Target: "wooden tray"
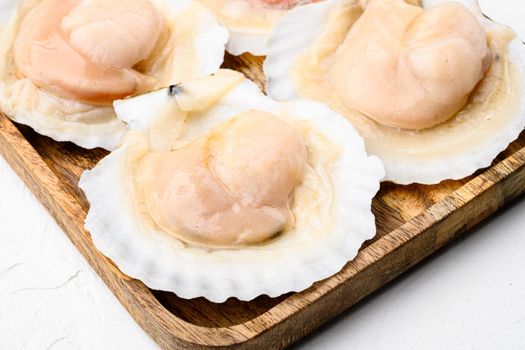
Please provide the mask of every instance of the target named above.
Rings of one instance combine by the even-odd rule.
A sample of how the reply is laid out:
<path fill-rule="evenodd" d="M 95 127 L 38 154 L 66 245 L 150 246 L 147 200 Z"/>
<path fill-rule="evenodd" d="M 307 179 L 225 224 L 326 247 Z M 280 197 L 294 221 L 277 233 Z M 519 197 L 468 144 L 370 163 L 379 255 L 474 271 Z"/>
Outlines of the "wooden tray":
<path fill-rule="evenodd" d="M 372 204 L 379 232 L 374 240 L 366 242 L 355 260 L 347 264 L 340 273 L 316 284 L 304 292 L 285 295 L 278 298 L 260 297 L 248 303 L 232 299 L 219 305 L 202 299 L 184 300 L 171 293 L 150 290 L 140 282 L 124 275 L 106 258 L 97 251 L 83 225 L 88 205 L 77 184 L 81 171 L 92 167 L 107 153 L 99 149 L 87 151 L 68 143 L 59 143 L 36 134 L 27 127 L 15 125 L 0 115 L 0 150 L 4 157 L 65 231 L 78 249 L 143 329 L 164 349 L 211 348 L 251 349 L 256 348 L 282 348 L 296 341 L 371 293 L 437 250 L 459 234 L 471 228 L 509 201 L 525 191 L 525 133 L 496 159 L 492 167 L 460 181 L 448 181 L 436 186 L 401 186 L 385 183 Z M 263 80 L 261 72 L 261 59 L 248 56 L 238 58 L 228 57 L 225 66 L 238 69 L 260 84 Z"/>

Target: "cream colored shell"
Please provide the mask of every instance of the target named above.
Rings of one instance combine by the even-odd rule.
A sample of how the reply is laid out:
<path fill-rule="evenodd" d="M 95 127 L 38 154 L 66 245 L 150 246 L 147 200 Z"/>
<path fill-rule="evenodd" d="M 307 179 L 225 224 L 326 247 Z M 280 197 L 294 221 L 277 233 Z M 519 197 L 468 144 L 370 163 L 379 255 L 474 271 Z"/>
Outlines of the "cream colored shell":
<path fill-rule="evenodd" d="M 256 56 L 262 56 L 267 54 L 267 42 L 273 29 L 280 17 L 288 11 L 287 9 L 273 8 L 257 4 L 250 0 L 198 0 L 213 11 L 221 24 L 228 28 L 230 34 L 230 38 L 227 47 L 227 51 L 234 55 L 239 55 L 248 52 Z"/>
<path fill-rule="evenodd" d="M 525 125 L 525 46 L 518 38 L 512 37 L 513 30 L 484 18 L 476 0 L 463 0 L 459 1 L 473 12 L 487 32 L 490 44 L 495 53 L 495 62 L 486 77 L 472 95 L 466 107 L 447 122 L 427 130 L 404 130 L 382 126 L 356 111 L 350 110 L 334 99 L 322 97 L 334 95 L 330 86 L 319 72 L 329 68 L 337 47 L 359 15 L 359 2 L 351 0 L 329 1 L 305 6 L 292 10 L 281 19 L 269 42 L 269 53 L 264 66 L 268 94 L 278 100 L 311 99 L 326 103 L 349 119 L 366 141 L 367 151 L 382 158 L 386 171 L 385 180 L 401 184 L 417 183 L 434 184 L 446 179 L 460 179 L 490 164 L 494 158 L 519 136 Z M 309 79 L 315 88 L 306 94 L 298 81 L 297 76 L 305 78 L 301 82 Z M 426 8 L 443 2 L 443 0 L 423 1 L 422 6 Z M 308 59 L 312 69 L 305 69 L 303 65 Z"/>
<path fill-rule="evenodd" d="M 379 187 L 379 182 L 385 172 L 378 158 L 366 156 L 363 141 L 352 127 L 340 116 L 321 104 L 313 102 L 278 103 L 263 95 L 253 83 L 234 71 L 222 70 L 214 76 L 172 87 L 173 96 L 165 89 L 134 98 L 115 102 L 117 115 L 132 128 L 123 139 L 123 143 L 92 170 L 82 174 L 80 185 L 91 204 L 85 225 L 98 249 L 115 262 L 124 273 L 141 280 L 153 289 L 171 291 L 184 298 L 204 297 L 215 302 L 222 302 L 231 296 L 248 301 L 264 293 L 273 297 L 292 291 L 303 291 L 313 283 L 336 273 L 350 260 L 354 258 L 363 242 L 373 237 L 375 233 L 374 217 L 371 211 L 371 202 Z M 296 218 L 294 227 L 280 236 L 261 245 L 232 248 L 207 248 L 186 243 L 159 230 L 141 204 L 140 183 L 134 175 L 135 165 L 147 153 L 169 151 L 175 142 L 190 142 L 212 130 L 233 117 L 249 110 L 269 112 L 298 127 L 308 147 L 310 169 L 302 183 L 295 189 L 292 210 Z M 167 108 L 178 112 L 166 113 Z"/>
<path fill-rule="evenodd" d="M 20 1 L 2 2 L 0 9 L 0 55 L 5 58 L 0 65 L 0 110 L 14 121 L 31 126 L 35 131 L 59 141 L 70 141 L 85 148 L 103 147 L 110 150 L 114 148 L 126 129 L 126 125 L 116 117 L 115 112 L 111 106 L 97 106 L 57 97 L 40 89 L 28 79 L 19 79 L 14 75 L 13 68 L 12 46 L 16 36 L 17 29 L 23 16 L 41 0 L 18 0 Z M 165 16 L 169 27 L 169 35 L 165 46 L 155 48 L 153 52 L 141 65 L 140 69 L 146 74 L 157 77 L 160 86 L 165 86 L 169 84 L 210 74 L 218 70 L 223 60 L 224 48 L 228 38 L 227 30 L 219 25 L 209 10 L 195 0 L 168 1 L 162 0 L 151 0 Z"/>

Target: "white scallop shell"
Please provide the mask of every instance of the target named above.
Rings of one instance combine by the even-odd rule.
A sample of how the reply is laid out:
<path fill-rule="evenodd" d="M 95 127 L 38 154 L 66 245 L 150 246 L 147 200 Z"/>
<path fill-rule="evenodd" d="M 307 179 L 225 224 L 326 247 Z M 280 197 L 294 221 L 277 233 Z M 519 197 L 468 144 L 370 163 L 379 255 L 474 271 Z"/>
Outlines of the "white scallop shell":
<path fill-rule="evenodd" d="M 231 54 L 235 56 L 241 55 L 245 53 L 250 53 L 255 56 L 263 56 L 267 54 L 267 46 L 269 38 L 271 33 L 255 34 L 257 33 L 245 33 L 238 31 L 230 30 L 230 37 L 226 47 L 226 50 Z"/>
<path fill-rule="evenodd" d="M 372 199 L 379 188 L 379 182 L 385 172 L 378 158 L 366 155 L 363 141 L 351 125 L 339 115 L 319 103 L 305 101 L 281 103 L 272 100 L 261 93 L 253 82 L 245 79 L 217 102 L 194 117 L 187 124 L 186 136 L 191 139 L 242 112 L 255 109 L 296 118 L 300 122 L 307 122 L 337 145 L 341 149 L 331 177 L 335 195 L 332 214 L 334 223 L 328 232 L 319 232 L 312 228 L 296 235 L 285 234 L 266 245 L 239 249 L 206 249 L 187 245 L 173 237 L 149 227 L 134 212 L 133 196 L 126 185 L 126 179 L 130 178 L 129 165 L 135 155 L 145 152 L 143 137 L 136 134 L 147 135 L 156 113 L 172 99 L 166 89 L 114 103 L 118 116 L 130 125 L 131 131 L 124 139 L 122 145 L 101 161 L 94 169 L 83 174 L 79 183 L 91 205 L 85 224 L 99 250 L 115 262 L 123 272 L 142 281 L 151 288 L 173 292 L 184 298 L 204 297 L 215 302 L 222 302 L 232 296 L 247 301 L 264 294 L 274 297 L 292 291 L 302 291 L 317 281 L 337 273 L 346 263 L 354 258 L 363 242 L 375 236 L 375 223 L 371 208 Z"/>
<path fill-rule="evenodd" d="M 327 24 L 330 13 L 335 7 L 345 3 L 352 3 L 353 0 L 328 0 L 323 2 L 302 6 L 290 11 L 282 17 L 275 29 L 269 41 L 268 48 L 268 55 L 264 64 L 264 70 L 266 78 L 266 89 L 269 96 L 279 100 L 294 100 L 299 98 L 291 73 L 292 66 L 297 57 L 311 46 L 314 41 L 320 36 Z M 384 180 L 400 184 L 420 183 L 425 184 L 435 184 L 447 179 L 460 179 L 472 174 L 479 169 L 489 166 L 496 156 L 507 148 L 509 144 L 518 138 L 525 125 L 525 95 L 521 92 L 519 106 L 512 119 L 503 129 L 495 131 L 491 138 L 485 140 L 473 149 L 465 150 L 452 154 L 445 158 L 430 161 L 406 157 L 403 161 L 393 161 L 379 154 L 375 154 L 382 159 L 386 172 Z M 509 54 L 510 60 L 517 69 L 522 92 L 525 88 L 525 45 L 518 37 L 509 43 Z M 456 0 L 471 10 L 483 26 L 488 29 L 501 27 L 484 16 L 476 0 Z M 448 1 L 446 0 L 422 0 L 422 7 L 427 8 Z"/>
<path fill-rule="evenodd" d="M 250 0 L 228 0 L 221 6 L 228 6 L 238 9 L 234 12 L 240 17 L 254 19 L 266 18 L 268 28 L 260 28 L 256 27 L 252 24 L 244 25 L 239 25 L 234 28 L 223 21 L 221 24 L 228 28 L 230 33 L 230 38 L 225 49 L 231 54 L 237 56 L 247 53 L 257 56 L 265 56 L 267 53 L 267 44 L 273 29 L 273 24 L 279 16 L 289 11 L 286 9 L 272 9 L 260 8 L 256 9 L 250 8 L 250 5 L 246 5 Z M 278 11 L 278 15 L 269 15 L 264 11 Z M 215 10 L 217 18 L 221 23 L 221 14 Z M 208 1 L 202 1 L 204 4 Z M 238 7 L 244 7 L 241 9 Z"/>
<path fill-rule="evenodd" d="M 91 148 L 100 147 L 110 150 L 114 148 L 126 130 L 126 124 L 117 119 L 112 107 L 99 107 L 57 97 L 47 93 L 37 87 L 27 79 L 22 79 L 10 84 L 0 80 L 0 110 L 13 120 L 31 127 L 40 134 L 48 136 L 57 141 L 70 141 L 84 148 Z M 198 12 L 198 23 L 194 23 L 197 33 L 191 45 L 195 49 L 197 60 L 192 61 L 193 66 L 187 67 L 186 72 L 192 72 L 190 78 L 200 77 L 216 72 L 223 62 L 225 46 L 228 39 L 228 31 L 219 25 L 210 11 L 195 0 L 168 1 L 164 0 L 152 0 L 162 11 L 166 16 L 168 22 L 176 23 L 179 18 L 184 15 L 184 11 L 191 7 Z M 36 3 L 40 0 L 14 0 L 0 2 L 0 56 L 7 57 L 15 36 L 14 27 L 20 7 Z M 170 76 L 165 78 L 174 83 L 183 80 L 179 73 L 175 72 Z M 4 59 L 0 66 L 0 72 L 6 72 L 8 62 Z M 174 61 L 172 65 L 178 64 Z"/>

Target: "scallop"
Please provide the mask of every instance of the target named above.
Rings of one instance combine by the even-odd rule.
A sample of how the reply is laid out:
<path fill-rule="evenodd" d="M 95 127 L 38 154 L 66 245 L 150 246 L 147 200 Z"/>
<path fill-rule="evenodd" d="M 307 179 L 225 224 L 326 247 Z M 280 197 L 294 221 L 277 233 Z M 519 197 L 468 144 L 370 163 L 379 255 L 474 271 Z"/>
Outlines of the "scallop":
<path fill-rule="evenodd" d="M 491 164 L 494 158 L 519 136 L 525 125 L 525 99 L 523 91 L 525 79 L 525 47 L 512 29 L 483 17 L 477 1 L 424 1 L 420 4 L 403 0 L 329 1 L 296 8 L 283 16 L 269 40 L 269 53 L 264 67 L 268 94 L 275 99 L 285 100 L 304 99 L 322 102 L 346 117 L 365 139 L 367 151 L 380 157 L 386 168 L 385 182 L 435 184 L 447 179 L 461 179 Z"/>
<path fill-rule="evenodd" d="M 0 65 L 0 110 L 14 121 L 31 126 L 35 131 L 59 141 L 70 141 L 85 148 L 100 147 L 112 150 L 127 128 L 116 116 L 111 102 L 125 97 L 143 93 L 174 83 L 207 75 L 216 72 L 222 63 L 228 31 L 219 25 L 210 11 L 198 2 L 191 0 L 174 1 L 156 0 L 105 1 L 99 0 L 29 0 L 11 2 L 0 7 L 0 51 L 4 59 Z"/>
<path fill-rule="evenodd" d="M 136 97 L 115 101 L 117 116 L 130 127 L 119 147 L 81 176 L 80 185 L 90 204 L 85 224 L 99 250 L 115 262 L 123 272 L 142 281 L 151 288 L 173 292 L 184 298 L 204 297 L 217 303 L 233 297 L 248 301 L 264 293 L 273 297 L 292 291 L 302 291 L 313 283 L 337 273 L 346 263 L 354 258 L 363 242 L 375 236 L 375 224 L 370 202 L 378 190 L 384 170 L 378 158 L 366 154 L 363 140 L 345 119 L 322 104 L 308 101 L 277 102 L 262 94 L 255 84 L 236 71 L 220 70 L 217 74 L 190 81 Z"/>
<path fill-rule="evenodd" d="M 212 10 L 219 20 L 221 24 L 228 28 L 230 32 L 230 39 L 227 45 L 227 51 L 234 55 L 240 55 L 247 52 L 257 56 L 264 56 L 267 52 L 267 41 L 274 27 L 281 16 L 294 7 L 305 4 L 316 2 L 321 0 L 198 0 L 207 6 Z"/>

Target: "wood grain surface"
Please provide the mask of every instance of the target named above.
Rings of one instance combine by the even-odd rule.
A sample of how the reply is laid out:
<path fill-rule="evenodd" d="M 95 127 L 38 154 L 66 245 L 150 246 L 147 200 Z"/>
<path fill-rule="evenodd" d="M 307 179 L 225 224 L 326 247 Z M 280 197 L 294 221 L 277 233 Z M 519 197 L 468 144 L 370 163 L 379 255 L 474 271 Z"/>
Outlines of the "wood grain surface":
<path fill-rule="evenodd" d="M 471 228 L 511 200 L 525 191 L 525 133 L 494 161 L 492 166 L 460 181 L 447 181 L 435 186 L 413 185 L 404 187 L 385 182 L 372 204 L 378 229 L 377 236 L 364 244 L 356 259 L 346 265 L 339 274 L 315 284 L 305 292 L 288 294 L 278 298 L 260 297 L 247 303 L 232 299 L 220 304 L 213 303 L 201 298 L 190 300 L 181 299 L 172 293 L 150 290 L 140 282 L 121 273 L 112 262 L 97 251 L 83 225 L 89 204 L 77 185 L 81 172 L 92 167 L 108 153 L 100 149 L 84 150 L 69 143 L 60 143 L 34 133 L 30 128 L 14 124 L 5 117 L 0 115 L 0 151 L 4 157 L 56 220 L 78 249 L 143 329 L 164 349 L 203 349 L 210 348 L 251 349 L 255 348 L 274 349 L 282 348 L 296 341 L 410 268 L 460 234 Z M 263 77 L 261 72 L 262 58 L 246 55 L 238 58 L 228 55 L 224 67 L 240 70 L 262 87 Z"/>

